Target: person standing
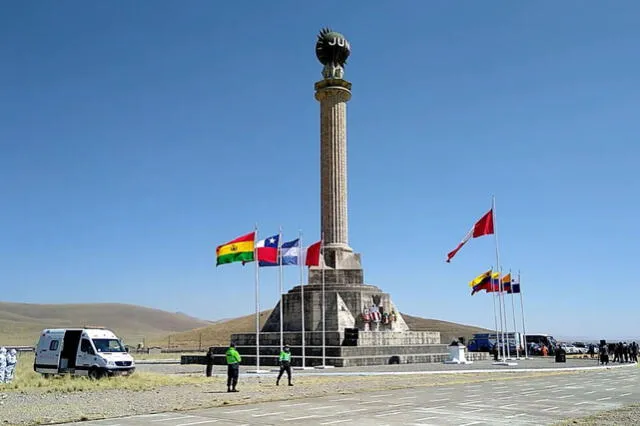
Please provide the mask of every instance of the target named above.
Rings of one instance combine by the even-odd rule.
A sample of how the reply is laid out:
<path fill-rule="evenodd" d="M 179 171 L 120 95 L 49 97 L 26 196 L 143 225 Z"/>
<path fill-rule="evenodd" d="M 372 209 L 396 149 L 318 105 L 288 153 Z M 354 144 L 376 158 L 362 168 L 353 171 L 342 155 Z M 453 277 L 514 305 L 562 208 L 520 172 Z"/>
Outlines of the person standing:
<path fill-rule="evenodd" d="M 609 350 L 608 346 L 605 344 L 603 345 L 602 345 L 599 351 L 599 353 L 601 365 L 608 365 L 609 359 Z"/>
<path fill-rule="evenodd" d="M 239 376 L 239 364 L 241 361 L 241 356 L 235 348 L 235 344 L 231 342 L 230 346 L 226 352 L 226 360 L 228 368 L 227 371 L 227 392 L 239 392 L 236 388 Z"/>
<path fill-rule="evenodd" d="M 623 361 L 621 361 L 625 363 L 629 362 L 629 348 L 626 342 L 623 342 L 622 345 L 622 357 Z"/>
<path fill-rule="evenodd" d="M 621 363 L 622 361 L 622 346 L 621 342 L 617 342 L 615 345 L 614 354 L 614 358 L 613 362 L 616 362 Z"/>
<path fill-rule="evenodd" d="M 280 368 L 279 374 L 277 378 L 276 385 L 278 386 L 281 378 L 284 372 L 286 371 L 288 379 L 288 386 L 293 386 L 292 382 L 291 365 L 291 355 L 289 346 L 286 344 L 280 354 L 279 360 Z"/>
<path fill-rule="evenodd" d="M 214 347 L 209 347 L 209 349 L 206 355 L 205 354 L 206 362 L 206 377 L 210 377 L 212 376 L 214 361 L 215 356 L 214 351 Z"/>
<path fill-rule="evenodd" d="M 6 348 L 4 347 L 0 347 L 0 383 L 5 383 L 5 379 L 6 361 Z"/>
<path fill-rule="evenodd" d="M 9 351 L 6 357 L 5 381 L 5 383 L 9 383 L 13 382 L 14 374 L 17 362 L 17 350 L 13 348 L 9 350 Z"/>

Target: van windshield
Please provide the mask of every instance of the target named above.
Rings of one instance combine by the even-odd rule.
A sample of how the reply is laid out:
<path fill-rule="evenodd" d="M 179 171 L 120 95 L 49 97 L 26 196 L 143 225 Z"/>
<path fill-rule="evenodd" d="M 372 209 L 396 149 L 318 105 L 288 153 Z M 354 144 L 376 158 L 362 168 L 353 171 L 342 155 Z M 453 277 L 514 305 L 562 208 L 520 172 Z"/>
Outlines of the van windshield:
<path fill-rule="evenodd" d="M 125 348 L 122 345 L 119 340 L 115 339 L 92 339 L 98 353 L 102 353 L 107 352 L 125 352 Z"/>

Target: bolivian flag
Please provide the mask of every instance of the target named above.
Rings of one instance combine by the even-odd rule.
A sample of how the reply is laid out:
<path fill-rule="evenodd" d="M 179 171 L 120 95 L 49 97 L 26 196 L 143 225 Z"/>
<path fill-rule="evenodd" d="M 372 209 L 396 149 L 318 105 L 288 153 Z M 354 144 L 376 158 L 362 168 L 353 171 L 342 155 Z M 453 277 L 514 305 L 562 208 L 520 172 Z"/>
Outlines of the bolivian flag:
<path fill-rule="evenodd" d="M 243 262 L 249 262 L 254 261 L 254 254 L 255 232 L 251 232 L 219 246 L 216 249 L 216 253 L 217 261 L 216 266 L 223 264 L 242 261 Z"/>

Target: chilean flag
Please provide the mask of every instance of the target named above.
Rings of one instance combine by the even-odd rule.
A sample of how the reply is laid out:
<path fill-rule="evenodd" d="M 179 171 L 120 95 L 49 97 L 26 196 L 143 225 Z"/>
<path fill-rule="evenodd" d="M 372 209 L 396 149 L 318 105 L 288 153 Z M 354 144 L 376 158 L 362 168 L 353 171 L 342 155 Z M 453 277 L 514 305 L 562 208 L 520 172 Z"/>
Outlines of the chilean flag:
<path fill-rule="evenodd" d="M 278 253 L 279 235 L 275 235 L 259 241 L 256 244 L 256 250 L 257 258 L 260 267 L 269 266 L 278 266 Z"/>

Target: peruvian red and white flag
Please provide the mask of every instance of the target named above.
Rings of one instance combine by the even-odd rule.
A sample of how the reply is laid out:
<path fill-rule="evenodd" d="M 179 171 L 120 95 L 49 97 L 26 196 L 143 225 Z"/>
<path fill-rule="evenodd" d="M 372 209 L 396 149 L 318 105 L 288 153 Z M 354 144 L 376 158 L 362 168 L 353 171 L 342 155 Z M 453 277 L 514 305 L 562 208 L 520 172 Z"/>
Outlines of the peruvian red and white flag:
<path fill-rule="evenodd" d="M 305 262 L 305 266 L 320 266 L 320 256 L 321 252 L 322 240 L 315 243 L 308 247 L 306 251 Z"/>
<path fill-rule="evenodd" d="M 446 261 L 449 264 L 451 260 L 468 240 L 472 238 L 482 237 L 481 236 L 494 234 L 494 226 L 493 209 L 490 209 L 481 219 L 477 221 L 473 227 L 467 234 L 454 250 L 448 253 Z"/>

